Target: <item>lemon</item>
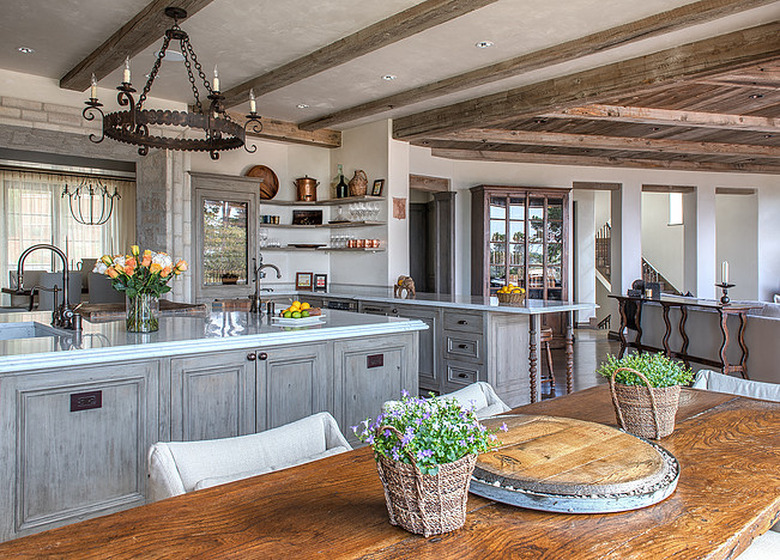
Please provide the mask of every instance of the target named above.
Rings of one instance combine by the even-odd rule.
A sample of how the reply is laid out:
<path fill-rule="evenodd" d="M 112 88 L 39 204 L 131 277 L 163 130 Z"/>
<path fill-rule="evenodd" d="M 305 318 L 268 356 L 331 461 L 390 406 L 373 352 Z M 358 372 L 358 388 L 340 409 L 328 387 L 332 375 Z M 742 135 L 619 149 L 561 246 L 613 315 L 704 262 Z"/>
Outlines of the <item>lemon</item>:
<path fill-rule="evenodd" d="M 301 305 L 301 310 L 305 310 L 310 309 L 311 305 L 307 302 L 303 302 Z"/>
<path fill-rule="evenodd" d="M 299 307 L 301 306 L 301 302 L 297 300 L 295 300 L 294 302 L 293 300 L 291 307 Z"/>

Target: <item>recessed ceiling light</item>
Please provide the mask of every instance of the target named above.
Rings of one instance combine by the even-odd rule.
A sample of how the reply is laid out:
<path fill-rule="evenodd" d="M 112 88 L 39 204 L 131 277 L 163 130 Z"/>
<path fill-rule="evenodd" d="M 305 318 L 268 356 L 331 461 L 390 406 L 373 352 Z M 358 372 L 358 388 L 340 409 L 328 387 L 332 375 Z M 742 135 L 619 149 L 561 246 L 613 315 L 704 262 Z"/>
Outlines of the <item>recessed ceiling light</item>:
<path fill-rule="evenodd" d="M 298 109 L 307 109 L 311 106 L 309 105 L 304 103 L 300 103 L 296 105 Z"/>
<path fill-rule="evenodd" d="M 164 55 L 163 60 L 173 62 L 180 62 L 185 60 L 183 54 L 179 51 L 172 49 L 168 49 Z M 155 53 L 155 57 L 159 56 L 159 51 Z"/>
<path fill-rule="evenodd" d="M 650 130 L 655 131 L 659 131 L 660 129 L 660 127 L 654 126 L 650 128 L 652 129 Z"/>
<path fill-rule="evenodd" d="M 32 54 L 36 51 L 32 48 L 24 46 L 17 47 L 17 51 L 23 54 Z"/>
<path fill-rule="evenodd" d="M 475 47 L 482 49 L 483 49 L 489 48 L 495 45 L 492 41 L 480 41 L 475 44 Z"/>
<path fill-rule="evenodd" d="M 387 74 L 382 76 L 382 79 L 386 81 L 392 81 L 396 79 L 398 77 L 395 75 L 391 74 Z"/>
<path fill-rule="evenodd" d="M 759 99 L 764 97 L 764 95 L 762 94 L 756 93 L 758 94 L 753 94 L 749 96 L 752 99 Z"/>

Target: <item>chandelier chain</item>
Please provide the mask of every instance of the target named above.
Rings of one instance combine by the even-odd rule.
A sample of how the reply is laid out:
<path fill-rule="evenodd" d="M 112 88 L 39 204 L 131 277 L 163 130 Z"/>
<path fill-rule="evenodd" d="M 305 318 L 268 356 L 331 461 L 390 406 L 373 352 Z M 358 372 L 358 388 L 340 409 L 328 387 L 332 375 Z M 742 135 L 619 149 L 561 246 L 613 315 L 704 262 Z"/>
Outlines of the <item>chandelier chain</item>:
<path fill-rule="evenodd" d="M 155 80 L 170 42 L 170 38 L 165 35 L 163 42 L 148 79 L 139 98 L 137 106 L 141 110 L 154 81 Z"/>

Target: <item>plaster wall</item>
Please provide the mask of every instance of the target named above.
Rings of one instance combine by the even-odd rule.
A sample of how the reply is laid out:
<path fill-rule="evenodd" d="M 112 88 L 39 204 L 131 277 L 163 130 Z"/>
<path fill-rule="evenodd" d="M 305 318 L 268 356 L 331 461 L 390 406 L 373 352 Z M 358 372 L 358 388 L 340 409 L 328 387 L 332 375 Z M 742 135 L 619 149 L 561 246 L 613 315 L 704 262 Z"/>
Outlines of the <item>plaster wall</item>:
<path fill-rule="evenodd" d="M 756 195 L 732 195 L 720 194 L 715 197 L 717 231 L 716 250 L 717 250 L 716 261 L 719 266 L 724 260 L 729 262 L 729 282 L 736 285 L 728 293 L 733 300 L 755 300 L 758 292 L 758 268 L 756 264 L 758 257 L 758 243 L 757 226 L 758 212 Z M 718 268 L 717 281 L 721 282 L 720 269 Z"/>
<path fill-rule="evenodd" d="M 669 195 L 665 193 L 642 192 L 641 235 L 642 256 L 678 290 L 684 292 L 684 225 L 668 225 L 669 207 Z"/>

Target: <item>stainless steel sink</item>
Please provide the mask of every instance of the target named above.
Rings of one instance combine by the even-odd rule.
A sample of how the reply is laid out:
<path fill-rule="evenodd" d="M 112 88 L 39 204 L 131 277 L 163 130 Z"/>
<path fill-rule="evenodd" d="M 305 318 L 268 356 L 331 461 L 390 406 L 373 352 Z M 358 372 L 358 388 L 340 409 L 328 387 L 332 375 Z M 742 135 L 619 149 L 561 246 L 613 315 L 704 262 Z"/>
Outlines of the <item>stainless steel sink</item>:
<path fill-rule="evenodd" d="M 67 332 L 42 323 L 29 321 L 27 322 L 0 323 L 0 341 L 7 340 L 13 340 L 29 338 L 48 337 L 59 336 L 68 334 Z"/>

